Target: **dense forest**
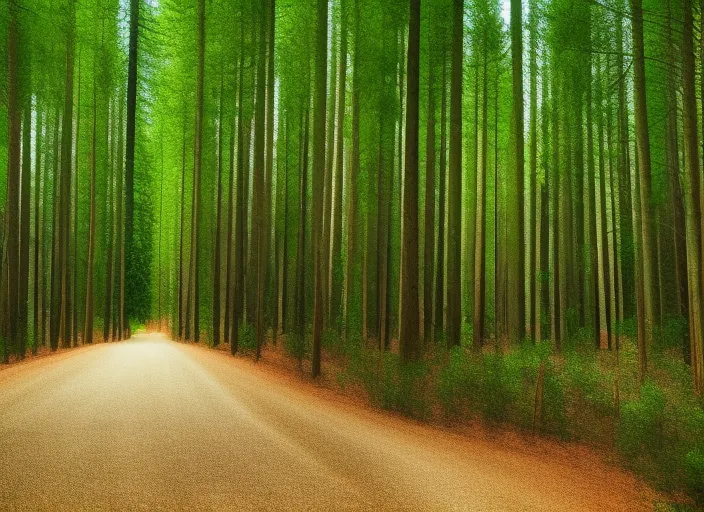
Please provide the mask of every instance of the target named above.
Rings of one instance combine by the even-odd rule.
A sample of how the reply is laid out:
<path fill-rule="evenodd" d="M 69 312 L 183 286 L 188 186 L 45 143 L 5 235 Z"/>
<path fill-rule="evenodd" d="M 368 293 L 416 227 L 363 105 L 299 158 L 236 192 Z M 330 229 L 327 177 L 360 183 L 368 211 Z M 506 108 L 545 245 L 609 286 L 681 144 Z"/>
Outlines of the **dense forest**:
<path fill-rule="evenodd" d="M 41 350 L 128 338 L 140 325 L 171 333 L 174 339 L 218 345 L 259 358 L 278 344 L 315 378 L 342 361 L 385 406 L 418 413 L 418 396 L 430 381 L 447 413 L 477 410 L 494 419 L 580 439 L 612 438 L 647 467 L 675 468 L 672 478 L 704 487 L 704 261 L 704 103 L 702 3 L 691 0 L 7 0 L 0 13 L 0 168 L 0 285 L 0 350 L 4 363 Z M 591 410 L 593 423 L 578 415 Z"/>

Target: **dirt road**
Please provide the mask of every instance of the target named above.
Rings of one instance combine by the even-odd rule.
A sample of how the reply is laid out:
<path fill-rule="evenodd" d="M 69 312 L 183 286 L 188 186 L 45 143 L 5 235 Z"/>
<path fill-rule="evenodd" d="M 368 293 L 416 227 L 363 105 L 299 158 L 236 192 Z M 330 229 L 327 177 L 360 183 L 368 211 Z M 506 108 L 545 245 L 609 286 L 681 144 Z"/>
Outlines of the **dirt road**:
<path fill-rule="evenodd" d="M 500 511 L 566 510 L 648 510 L 652 494 L 629 475 L 605 466 L 585 450 L 546 451 L 511 448 L 486 438 L 468 438 L 337 400 L 308 383 L 294 383 L 253 363 L 201 347 L 174 343 L 159 335 L 141 335 L 128 342 L 93 346 L 0 369 L 0 509 L 7 510 L 454 510 Z"/>

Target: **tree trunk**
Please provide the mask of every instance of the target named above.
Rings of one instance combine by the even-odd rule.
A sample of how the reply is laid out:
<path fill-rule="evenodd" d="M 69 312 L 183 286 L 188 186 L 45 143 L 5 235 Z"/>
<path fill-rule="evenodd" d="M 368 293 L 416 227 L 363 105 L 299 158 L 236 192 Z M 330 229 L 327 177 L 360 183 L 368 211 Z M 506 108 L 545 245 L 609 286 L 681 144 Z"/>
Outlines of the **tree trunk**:
<path fill-rule="evenodd" d="M 1 281 L 3 286 L 2 300 L 3 326 L 2 332 L 4 340 L 2 359 L 8 363 L 10 352 L 16 351 L 18 332 L 18 306 L 19 282 L 16 278 L 19 271 L 19 229 L 20 221 L 19 214 L 21 157 L 21 121 L 19 57 L 20 35 L 18 5 L 14 3 L 9 4 L 8 49 L 8 117 L 9 121 L 8 140 L 8 173 L 5 212 L 3 273 Z"/>
<path fill-rule="evenodd" d="M 641 211 L 641 234 L 643 294 L 643 314 L 638 316 L 638 321 L 644 324 L 645 340 L 639 340 L 639 381 L 643 382 L 647 369 L 646 349 L 652 349 L 654 321 L 655 317 L 653 280 L 655 275 L 651 194 L 651 162 L 646 101 L 645 70 L 645 63 L 643 39 L 643 23 L 642 0 L 631 0 L 633 17 L 632 26 L 634 61 L 634 112 L 637 154 L 638 155 Z"/>
<path fill-rule="evenodd" d="M 90 168 L 90 209 L 88 259 L 87 269 L 86 292 L 86 301 L 83 343 L 92 343 L 93 338 L 94 296 L 93 282 L 95 251 L 96 207 L 96 162 L 97 140 L 97 89 L 95 73 L 94 72 L 93 85 L 93 99 Z"/>
<path fill-rule="evenodd" d="M 549 319 L 550 310 L 549 247 L 550 228 L 549 219 L 549 197 L 551 173 L 553 171 L 549 168 L 550 150 L 549 128 L 550 120 L 549 97 L 549 79 L 548 75 L 549 64 L 544 57 L 541 80 L 542 84 L 541 113 L 541 147 L 542 155 L 541 162 L 544 172 L 544 176 L 540 186 L 540 211 L 538 237 L 539 235 L 539 259 L 538 266 L 539 275 L 538 282 L 539 286 L 537 299 L 538 303 L 536 314 L 536 341 L 544 341 L 543 332 L 548 332 L 547 325 L 542 318 Z"/>
<path fill-rule="evenodd" d="M 42 249 L 44 245 L 43 226 L 41 211 L 41 188 L 43 172 L 42 150 L 43 111 L 40 105 L 40 100 L 38 95 L 36 113 L 35 142 L 35 171 L 34 194 L 34 232 L 35 236 L 34 255 L 34 279 L 33 302 L 33 320 L 35 340 L 32 347 L 33 354 L 36 354 L 39 344 L 43 342 L 43 335 L 44 327 L 41 321 L 43 306 L 43 292 L 44 274 L 42 266 Z"/>
<path fill-rule="evenodd" d="M 436 147 L 436 119 L 434 71 L 434 53 L 431 47 L 429 51 L 428 72 L 428 105 L 426 151 L 426 175 L 425 208 L 424 272 L 424 306 L 423 310 L 424 324 L 424 338 L 426 343 L 432 339 L 433 295 L 433 273 L 435 230 L 435 195 L 436 191 L 435 180 L 435 172 L 436 160 L 435 155 Z"/>
<path fill-rule="evenodd" d="M 199 255 L 200 251 L 199 236 L 202 154 L 203 121 L 204 109 L 204 68 L 205 46 L 205 0 L 198 0 L 198 54 L 197 77 L 195 132 L 193 192 L 191 224 L 191 249 L 189 285 L 191 289 L 193 304 L 193 341 L 198 342 L 200 337 L 199 316 Z"/>
<path fill-rule="evenodd" d="M 62 123 L 61 156 L 60 224 L 59 235 L 58 269 L 59 275 L 58 288 L 60 295 L 60 305 L 59 330 L 63 347 L 70 347 L 70 283 L 69 279 L 70 257 L 70 204 L 72 151 L 73 123 L 74 56 L 75 50 L 75 0 L 70 0 L 68 10 L 68 28 L 66 52 L 66 74 L 65 81 L 64 114 Z"/>
<path fill-rule="evenodd" d="M 331 319 L 335 321 L 342 317 L 342 292 L 343 288 L 342 271 L 342 255 L 341 251 L 342 237 L 342 210 L 344 158 L 344 134 L 346 103 L 346 84 L 348 43 L 347 26 L 347 0 L 340 0 L 341 21 L 340 28 L 340 54 L 337 107 L 337 121 L 334 180 L 335 184 L 333 203 L 332 252 L 331 283 L 330 287 Z"/>
<path fill-rule="evenodd" d="M 134 172 L 136 116 L 138 49 L 139 29 L 139 12 L 141 0 L 130 0 L 130 23 L 128 61 L 127 100 L 126 153 L 125 186 L 125 275 L 127 295 L 135 291 L 137 284 L 132 282 L 134 271 L 133 267 L 134 263 L 134 243 L 133 239 L 134 227 Z M 131 300 L 123 295 L 125 302 L 124 329 L 126 333 L 125 337 L 130 337 L 130 328 L 129 323 L 132 312 Z"/>
<path fill-rule="evenodd" d="M 537 325 L 540 321 L 538 313 L 536 293 L 537 285 L 537 266 L 536 262 L 539 252 L 538 238 L 540 233 L 536 228 L 537 202 L 537 110 L 538 106 L 537 99 L 537 52 L 538 24 L 537 1 L 529 0 L 530 53 L 529 57 L 530 75 L 530 145 L 529 220 L 529 228 L 533 234 L 532 243 L 528 246 L 529 262 L 528 266 L 530 273 L 528 277 L 529 293 L 528 301 L 529 307 L 528 322 L 531 334 L 536 342 L 538 331 Z"/>
<path fill-rule="evenodd" d="M 253 191 L 252 214 L 252 242 L 251 246 L 252 256 L 255 260 L 256 275 L 256 300 L 255 313 L 256 347 L 255 359 L 259 360 L 261 353 L 261 347 L 264 341 L 263 297 L 264 291 L 264 267 L 266 259 L 264 253 L 265 226 L 264 219 L 268 206 L 265 202 L 265 162 L 266 100 L 266 25 L 264 13 L 265 2 L 261 2 L 259 20 L 259 50 L 257 64 L 254 154 Z"/>
<path fill-rule="evenodd" d="M 551 208 L 552 240 L 552 256 L 553 266 L 551 274 L 552 290 L 551 325 L 551 340 L 556 349 L 560 350 L 562 342 L 562 326 L 564 315 L 564 311 L 561 306 L 560 291 L 560 268 L 561 264 L 560 247 L 561 240 L 560 233 L 559 209 L 560 197 L 560 171 L 559 167 L 560 149 L 559 111 L 560 104 L 558 89 L 557 66 L 553 54 L 551 87 L 552 109 L 552 131 L 551 136 L 552 152 L 550 196 Z"/>
<path fill-rule="evenodd" d="M 685 175 L 686 229 L 687 257 L 689 285 L 690 343 L 690 354 L 696 394 L 701 395 L 704 388 L 704 319 L 702 313 L 702 251 L 701 196 L 700 185 L 696 102 L 695 91 L 695 64 L 693 42 L 693 17 L 691 0 L 684 0 L 684 27 L 682 48 L 683 114 L 683 123 L 686 160 Z"/>
<path fill-rule="evenodd" d="M 315 51 L 314 134 L 313 147 L 313 204 L 318 205 L 323 204 L 323 182 L 325 166 L 325 136 L 327 60 L 328 4 L 327 0 L 317 0 L 317 25 Z M 313 208 L 313 214 L 312 235 L 314 282 L 313 341 L 312 368 L 312 377 L 317 377 L 320 373 L 320 362 L 321 340 L 323 320 L 323 261 L 323 251 L 322 247 L 323 223 L 322 212 L 320 208 Z"/>
<path fill-rule="evenodd" d="M 123 201 L 124 202 L 123 192 L 124 174 L 124 151 L 123 146 L 124 121 L 123 117 L 124 105 L 124 95 L 120 94 L 120 99 L 118 105 L 117 167 L 116 210 L 116 247 L 118 252 L 115 264 L 115 273 L 116 293 L 114 312 L 115 317 L 113 321 L 113 338 L 120 340 L 124 340 L 124 297 L 125 265 L 124 230 Z"/>
<path fill-rule="evenodd" d="M 110 328 L 111 310 L 112 288 L 113 277 L 112 273 L 113 267 L 113 224 L 114 220 L 113 215 L 114 210 L 113 199 L 115 188 L 114 167 L 114 160 L 108 168 L 107 185 L 106 216 L 105 214 L 106 223 L 105 232 L 107 257 L 105 289 L 105 300 L 103 334 L 103 341 L 108 341 L 110 337 Z M 106 144 L 109 143 L 107 136 L 108 132 L 106 129 Z M 161 215 L 158 222 L 161 230 Z M 157 279 L 160 279 L 160 270 L 159 270 Z M 112 158 L 114 158 L 114 152 L 112 152 Z M 158 259 L 158 265 L 160 265 L 160 259 Z M 114 140 L 114 135 L 110 140 Z M 109 128 L 109 121 L 107 121 Z"/>
<path fill-rule="evenodd" d="M 221 269 L 222 209 L 222 172 L 223 158 L 222 154 L 223 150 L 223 87 L 224 77 L 221 76 L 221 81 L 219 95 L 219 110 L 217 152 L 217 183 L 216 206 L 216 231 L 214 251 L 213 294 L 213 323 L 212 327 L 213 331 L 213 346 L 218 346 L 220 342 L 221 312 L 221 290 L 220 286 L 221 276 Z"/>
<path fill-rule="evenodd" d="M 448 282 L 447 301 L 448 312 L 447 341 L 449 347 L 459 346 L 461 329 L 461 301 L 460 278 L 461 256 L 461 207 L 462 175 L 462 85 L 463 63 L 463 30 L 464 26 L 463 17 L 463 0 L 453 0 L 453 9 L 451 65 L 450 134 L 448 201 L 448 261 L 447 278 Z"/>
<path fill-rule="evenodd" d="M 20 202 L 21 208 L 20 217 L 19 278 L 18 313 L 18 355 L 21 360 L 26 356 L 26 346 L 28 338 L 29 286 L 30 236 L 30 207 L 31 141 L 31 121 L 32 117 L 31 98 L 31 89 L 24 92 L 24 119 L 23 123 L 21 194 Z M 26 75 L 25 80 L 27 85 L 31 84 L 31 78 Z"/>
<path fill-rule="evenodd" d="M 482 124 L 481 165 L 477 174 L 477 200 L 476 223 L 476 234 L 474 280 L 473 347 L 477 353 L 481 351 L 485 337 L 486 279 L 486 189 L 488 142 L 488 86 L 487 51 L 485 47 L 483 66 Z"/>
<path fill-rule="evenodd" d="M 330 274 L 331 266 L 330 262 L 331 250 L 330 252 L 332 212 L 334 151 L 335 151 L 334 139 L 336 114 L 337 66 L 338 50 L 337 39 L 338 33 L 334 20 L 334 13 L 332 18 L 331 37 L 332 44 L 331 55 L 329 89 L 329 98 L 327 106 L 326 129 L 326 150 L 323 191 L 322 246 L 321 251 L 322 263 L 321 267 L 323 315 L 323 322 L 326 326 L 329 322 L 330 292 Z"/>
<path fill-rule="evenodd" d="M 238 96 L 239 100 L 237 122 L 237 189 L 235 221 L 234 264 L 233 309 L 230 336 L 230 348 L 233 355 L 238 351 L 239 333 L 239 323 L 242 316 L 244 301 L 244 274 L 245 252 L 244 242 L 245 236 L 245 199 L 247 192 L 243 185 L 245 168 L 244 161 L 244 132 L 245 128 L 243 102 L 244 62 L 244 51 L 242 50 L 240 55 L 238 89 Z M 240 48 L 244 48 L 244 25 L 241 23 L 240 40 Z"/>
<path fill-rule="evenodd" d="M 680 183 L 679 141 L 677 111 L 677 50 L 672 37 L 672 25 L 671 2 L 667 0 L 667 11 L 668 15 L 666 31 L 669 64 L 668 69 L 666 135 L 668 182 L 669 199 L 672 209 L 672 222 L 675 269 L 676 307 L 676 314 L 685 319 L 689 318 L 689 291 L 687 275 L 686 220 L 683 199 L 683 193 Z M 683 346 L 683 358 L 686 364 L 691 364 L 690 341 L 686 334 L 682 340 Z"/>
<path fill-rule="evenodd" d="M 521 340 L 525 335 L 525 240 L 524 217 L 524 130 L 522 53 L 523 49 L 522 40 L 522 0 L 511 0 L 511 44 L 512 66 L 512 133 L 514 138 L 515 178 L 516 182 L 515 203 L 516 216 L 515 227 L 515 248 L 516 254 L 511 289 L 515 296 L 515 311 L 509 337 L 515 340 Z"/>
<path fill-rule="evenodd" d="M 445 290 L 444 284 L 445 274 L 445 241 L 446 179 L 446 163 L 447 147 L 446 143 L 447 111 L 447 94 L 446 81 L 447 53 L 443 47 L 443 63 L 442 74 L 441 127 L 439 181 L 439 208 L 438 231 L 437 259 L 436 274 L 435 312 L 433 322 L 435 332 L 439 331 L 444 332 L 444 318 Z"/>
<path fill-rule="evenodd" d="M 597 55 L 596 66 L 596 77 L 597 129 L 599 156 L 598 166 L 599 170 L 599 179 L 600 201 L 599 209 L 600 215 L 600 248 L 598 262 L 602 270 L 604 291 L 601 301 L 597 293 L 597 302 L 600 311 L 597 312 L 598 326 L 596 333 L 597 338 L 596 343 L 597 348 L 608 349 L 611 341 L 611 328 L 610 269 L 608 245 L 607 213 L 606 206 L 606 188 L 604 134 L 603 117 L 603 85 L 601 67 L 601 59 Z M 600 323 L 602 303 L 603 307 L 604 325 Z M 596 221 L 596 208 L 592 216 Z"/>
<path fill-rule="evenodd" d="M 406 110 L 405 161 L 403 196 L 402 262 L 401 295 L 402 310 L 401 314 L 400 349 L 402 362 L 414 361 L 420 357 L 421 347 L 419 336 L 418 265 L 418 176 L 419 88 L 420 18 L 420 0 L 410 0 L 410 10 L 408 56 L 408 80 Z M 461 12 L 461 0 L 454 0 L 458 4 Z M 460 188 L 455 191 L 459 194 Z"/>
<path fill-rule="evenodd" d="M 361 28 L 360 23 L 360 0 L 354 0 L 355 30 L 355 47 L 353 61 L 352 120 L 352 151 L 350 162 L 348 205 L 348 228 L 347 251 L 345 274 L 345 287 L 344 312 L 346 333 L 351 335 L 352 319 L 357 317 L 350 310 L 350 304 L 353 300 L 357 286 L 354 280 L 358 266 L 358 260 L 357 255 L 359 246 L 360 226 L 360 216 L 358 210 L 358 181 L 360 166 L 360 77 L 359 73 L 360 37 Z"/>

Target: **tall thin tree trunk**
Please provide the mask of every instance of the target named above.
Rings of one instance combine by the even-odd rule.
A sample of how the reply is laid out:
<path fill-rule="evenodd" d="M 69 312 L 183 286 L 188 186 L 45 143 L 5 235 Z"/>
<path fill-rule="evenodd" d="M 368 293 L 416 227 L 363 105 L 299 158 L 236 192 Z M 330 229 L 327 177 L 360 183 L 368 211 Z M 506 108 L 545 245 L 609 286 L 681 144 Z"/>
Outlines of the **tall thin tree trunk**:
<path fill-rule="evenodd" d="M 36 106 L 35 149 L 34 214 L 34 232 L 35 236 L 34 253 L 34 264 L 33 319 L 35 341 L 33 345 L 33 354 L 36 354 L 39 344 L 43 342 L 43 335 L 44 327 L 41 320 L 43 308 L 43 292 L 44 274 L 42 266 L 42 249 L 44 245 L 43 226 L 43 220 L 41 212 L 41 189 L 43 164 L 42 160 L 43 120 L 44 113 L 41 107 L 38 94 Z"/>
<path fill-rule="evenodd" d="M 439 211 L 437 253 L 435 307 L 434 321 L 434 330 L 444 332 L 444 327 L 445 281 L 445 243 L 446 177 L 447 145 L 446 140 L 447 114 L 447 93 L 446 82 L 447 52 L 443 47 L 443 59 L 442 78 L 441 123 L 439 177 Z"/>
<path fill-rule="evenodd" d="M 8 47 L 8 117 L 9 121 L 8 140 L 8 171 L 4 234 L 3 261 L 3 273 L 1 279 L 3 293 L 0 311 L 3 315 L 2 322 L 2 334 L 4 339 L 2 359 L 7 363 L 11 351 L 15 350 L 18 333 L 18 304 L 17 299 L 19 292 L 18 270 L 19 260 L 19 229 L 20 221 L 19 214 L 21 158 L 21 115 L 19 59 L 20 31 L 18 10 L 20 6 L 14 2 L 9 4 Z"/>
<path fill-rule="evenodd" d="M 597 55 L 596 64 L 596 81 L 597 127 L 599 158 L 598 164 L 599 174 L 600 206 L 599 205 L 601 249 L 599 255 L 599 264 L 602 270 L 604 291 L 602 300 L 597 300 L 597 304 L 603 304 L 603 313 L 605 324 L 602 328 L 600 323 L 596 334 L 597 338 L 597 348 L 608 349 L 611 341 L 611 328 L 610 269 L 608 245 L 608 235 L 606 201 L 605 149 L 604 144 L 603 109 L 603 88 L 601 60 Z M 596 209 L 592 217 L 596 218 Z M 602 330 L 605 332 L 602 337 Z"/>
<path fill-rule="evenodd" d="M 322 282 L 323 321 L 326 326 L 329 322 L 330 292 L 330 258 L 331 254 L 330 245 L 332 234 L 332 211 L 334 155 L 335 147 L 334 141 L 336 114 L 337 89 L 338 29 L 334 22 L 334 15 L 330 15 L 332 19 L 331 36 L 332 45 L 331 53 L 329 89 L 329 98 L 327 106 L 326 129 L 326 153 L 325 160 L 323 194 L 322 258 L 321 278 Z"/>
<path fill-rule="evenodd" d="M 244 62 L 244 51 L 241 51 L 239 66 L 238 93 L 239 102 L 237 120 L 237 176 L 235 224 L 234 261 L 234 276 L 232 318 L 230 329 L 230 342 L 231 354 L 235 354 L 238 350 L 239 334 L 239 323 L 242 316 L 244 301 L 244 277 L 245 249 L 244 245 L 245 233 L 245 199 L 247 192 L 244 186 L 244 174 L 245 170 L 244 159 L 244 132 L 245 128 L 243 102 Z M 240 38 L 240 48 L 244 48 L 244 25 L 241 23 Z"/>
<path fill-rule="evenodd" d="M 111 158 L 112 162 L 108 168 L 107 186 L 106 215 L 105 214 L 106 224 L 105 233 L 107 257 L 106 267 L 105 298 L 103 334 L 103 341 L 109 341 L 110 337 L 110 323 L 112 306 L 113 260 L 114 247 L 113 240 L 114 206 L 113 201 L 115 189 L 114 156 L 114 143 L 111 152 Z M 106 144 L 109 142 L 107 138 L 108 132 L 106 129 Z M 161 215 L 159 219 L 160 228 L 161 230 Z M 109 130 L 109 121 L 106 122 Z M 160 279 L 160 271 L 159 273 L 157 279 Z M 112 139 L 114 142 L 114 133 Z"/>
<path fill-rule="evenodd" d="M 436 118 L 434 70 L 435 66 L 433 60 L 435 56 L 431 46 L 429 53 L 428 70 L 428 105 L 426 151 L 426 178 L 425 201 L 425 211 L 424 272 L 424 306 L 423 310 L 424 324 L 424 338 L 426 343 L 432 339 L 433 295 L 433 272 L 435 232 L 435 200 L 436 188 L 435 184 L 436 150 Z"/>
<path fill-rule="evenodd" d="M 357 182 L 360 168 L 360 77 L 359 73 L 360 37 L 361 26 L 360 19 L 360 0 L 354 0 L 354 18 L 355 46 L 353 60 L 352 120 L 352 149 L 350 161 L 348 204 L 348 226 L 347 249 L 345 275 L 345 285 L 344 312 L 346 332 L 349 336 L 351 329 L 351 321 L 353 316 L 350 311 L 350 305 L 353 295 L 353 286 L 356 290 L 356 284 L 353 280 L 358 263 L 356 256 L 358 251 L 360 232 L 359 226 L 358 199 L 358 186 Z"/>
<path fill-rule="evenodd" d="M 463 0 L 453 0 L 453 8 L 451 65 L 450 97 L 450 141 L 449 164 L 448 201 L 448 236 L 447 303 L 448 313 L 447 342 L 449 347 L 458 346 L 460 342 L 461 324 L 461 288 L 460 284 L 461 260 L 461 202 L 462 180 L 462 86 L 463 64 L 463 36 L 464 20 Z"/>
<path fill-rule="evenodd" d="M 193 310 L 193 340 L 198 343 L 200 337 L 199 312 L 200 307 L 199 300 L 199 257 L 200 249 L 199 236 L 201 181 L 204 99 L 204 70 L 205 48 L 205 0 L 198 0 L 198 52 L 197 77 L 195 132 L 194 161 L 193 195 L 191 225 L 191 256 L 189 285 L 192 290 Z"/>
<path fill-rule="evenodd" d="M 93 98 L 92 121 L 91 143 L 90 166 L 90 209 L 89 232 L 88 261 L 87 267 L 86 290 L 86 302 L 83 341 L 89 344 L 93 341 L 94 294 L 93 283 L 94 275 L 95 241 L 96 219 L 96 161 L 97 139 L 97 89 L 95 73 L 94 72 L 93 83 Z"/>
<path fill-rule="evenodd" d="M 530 142 L 529 199 L 529 229 L 532 234 L 532 243 L 528 246 L 529 261 L 528 266 L 530 274 L 528 278 L 529 292 L 529 312 L 528 316 L 529 332 L 533 335 L 534 341 L 537 340 L 537 325 L 540 321 L 537 310 L 536 288 L 537 290 L 536 261 L 539 253 L 538 240 L 539 233 L 536 229 L 537 201 L 537 111 L 538 107 L 537 98 L 537 51 L 538 25 L 537 1 L 529 0 L 529 16 L 530 50 L 529 58 L 530 74 L 530 118 L 529 122 Z"/>
<path fill-rule="evenodd" d="M 337 122 L 334 181 L 335 185 L 333 202 L 332 251 L 331 284 L 331 317 L 334 322 L 342 316 L 342 292 L 343 288 L 342 259 L 341 247 L 342 243 L 342 212 L 344 157 L 344 134 L 346 103 L 346 84 L 348 43 L 347 12 L 347 0 L 340 0 L 341 23 L 340 28 L 340 54 L 337 107 Z"/>
<path fill-rule="evenodd" d="M 78 277 L 79 271 L 78 252 L 79 248 L 78 239 L 79 213 L 79 148 L 81 91 L 81 53 L 79 50 L 78 61 L 78 77 L 77 81 L 78 89 L 77 93 L 76 126 L 74 168 L 75 179 L 74 188 L 74 210 L 73 229 L 74 251 L 74 258 L 72 276 L 72 287 L 73 297 L 72 302 L 74 306 L 72 309 L 72 343 L 74 347 L 78 345 L 79 322 L 78 317 Z"/>
<path fill-rule="evenodd" d="M 488 142 L 488 70 L 487 65 L 488 55 L 485 47 L 483 62 L 482 124 L 481 163 L 477 177 L 477 197 L 476 232 L 474 280 L 473 347 L 477 352 L 481 351 L 485 336 L 486 280 L 486 189 Z"/>
<path fill-rule="evenodd" d="M 21 205 L 20 220 L 19 282 L 18 309 L 18 355 L 21 360 L 26 356 L 26 346 L 29 334 L 28 330 L 29 296 L 30 214 L 31 207 L 30 203 L 31 145 L 32 103 L 30 91 L 25 91 L 24 106 L 24 118 L 22 130 L 22 167 L 20 207 Z M 31 84 L 31 78 L 27 75 L 25 79 L 27 84 Z"/>
<path fill-rule="evenodd" d="M 402 262 L 401 267 L 401 299 L 402 307 L 400 329 L 400 349 L 402 361 L 407 362 L 420 358 L 421 348 L 419 335 L 418 266 L 418 194 L 419 108 L 420 0 L 410 0 L 410 12 L 407 74 L 408 73 L 405 156 L 405 164 L 403 194 Z M 459 7 L 461 14 L 462 0 L 455 0 L 455 16 Z M 454 28 L 454 37 L 461 37 L 461 29 Z M 457 64 L 453 58 L 453 66 Z M 459 303 L 457 313 L 459 318 Z M 456 192 L 460 193 L 459 187 Z M 461 57 L 459 63 L 461 67 Z"/>
<path fill-rule="evenodd" d="M 512 327 L 510 331 L 510 337 L 519 340 L 525 336 L 525 239 L 524 216 L 524 122 L 523 99 L 523 85 L 522 4 L 522 0 L 511 0 L 510 16 L 511 20 L 512 89 L 512 134 L 514 138 L 515 178 L 516 187 L 515 198 L 516 219 L 515 224 L 515 248 L 516 252 L 511 290 L 515 295 L 515 310 Z"/>
<path fill-rule="evenodd" d="M 118 252 L 115 264 L 116 283 L 113 328 L 113 337 L 119 340 L 123 340 L 125 335 L 124 327 L 125 263 L 124 236 L 123 194 L 124 172 L 124 120 L 123 116 L 124 108 L 124 95 L 120 92 L 119 97 L 118 110 L 117 160 L 116 217 L 116 247 Z"/>
<path fill-rule="evenodd" d="M 647 362 L 646 351 L 652 347 L 655 316 L 654 288 L 653 281 L 655 274 L 655 269 L 653 239 L 653 225 L 651 199 L 651 165 L 650 144 L 646 103 L 645 62 L 643 39 L 643 23 L 642 0 L 631 0 L 633 17 L 632 24 L 633 47 L 634 59 L 634 112 L 637 154 L 638 155 L 641 213 L 641 244 L 642 256 L 643 314 L 638 316 L 638 322 L 644 323 L 645 340 L 639 339 L 639 382 L 643 382 L 647 369 Z"/>
<path fill-rule="evenodd" d="M 695 64 L 693 42 L 693 25 L 692 0 L 684 0 L 684 26 L 682 46 L 683 116 L 684 137 L 686 158 L 685 177 L 686 227 L 687 258 L 688 270 L 690 330 L 690 354 L 696 394 L 701 395 L 704 390 L 704 318 L 702 310 L 702 262 L 702 210 L 700 185 L 697 122 L 695 87 Z"/>
<path fill-rule="evenodd" d="M 64 114 L 62 124 L 60 213 L 59 248 L 57 268 L 59 272 L 58 288 L 60 296 L 59 330 L 63 347 L 70 347 L 70 283 L 69 279 L 70 257 L 70 204 L 72 151 L 73 123 L 74 56 L 75 50 L 75 0 L 70 0 L 68 10 L 68 27 L 66 51 L 66 68 L 64 106 Z"/>
<path fill-rule="evenodd" d="M 259 360 L 261 353 L 261 347 L 264 341 L 264 311 L 263 306 L 265 263 L 265 224 L 264 219 L 269 205 L 265 203 L 265 168 L 266 94 L 266 28 L 265 3 L 260 7 L 259 20 L 259 50 L 257 64 L 254 157 L 253 192 L 252 215 L 252 243 L 251 248 L 252 254 L 255 259 L 256 277 L 256 308 L 255 313 L 256 347 L 255 359 Z"/>
<path fill-rule="evenodd" d="M 541 80 L 542 84 L 541 113 L 541 148 L 542 156 L 541 161 L 544 172 L 544 176 L 540 186 L 539 247 L 539 288 L 537 300 L 539 304 L 536 313 L 536 341 L 543 341 L 544 337 L 543 333 L 548 331 L 550 309 L 549 268 L 549 243 L 550 235 L 549 212 L 549 198 L 551 177 L 550 160 L 550 150 L 549 127 L 550 123 L 549 90 L 549 65 L 547 56 L 541 55 L 544 59 Z M 544 317 L 548 322 L 543 322 Z"/>
<path fill-rule="evenodd" d="M 221 312 L 220 302 L 221 304 L 221 254 L 222 250 L 221 246 L 222 230 L 222 191 L 223 139 L 223 99 L 224 77 L 221 75 L 219 106 L 217 166 L 216 224 L 216 231 L 214 251 L 213 296 L 213 345 L 218 346 L 220 342 Z"/>
<path fill-rule="evenodd" d="M 325 136 L 327 60 L 328 0 L 317 0 L 317 23 L 315 53 L 315 83 L 314 106 L 313 175 L 313 204 L 319 205 L 323 204 L 323 181 L 325 166 Z M 320 373 L 320 357 L 323 320 L 323 261 L 323 223 L 322 212 L 320 208 L 313 208 L 313 229 L 312 236 L 314 280 L 313 342 L 312 367 L 312 377 L 317 377 Z"/>
<path fill-rule="evenodd" d="M 126 151 L 125 188 L 125 268 L 126 292 L 134 292 L 136 284 L 130 281 L 134 278 L 134 242 L 133 238 L 134 230 L 134 174 L 137 80 L 139 27 L 139 12 L 141 0 L 130 0 L 130 11 L 127 94 Z M 133 301 L 123 295 L 125 302 L 125 313 L 123 318 L 125 337 L 130 337 L 130 319 L 133 313 L 130 305 Z"/>

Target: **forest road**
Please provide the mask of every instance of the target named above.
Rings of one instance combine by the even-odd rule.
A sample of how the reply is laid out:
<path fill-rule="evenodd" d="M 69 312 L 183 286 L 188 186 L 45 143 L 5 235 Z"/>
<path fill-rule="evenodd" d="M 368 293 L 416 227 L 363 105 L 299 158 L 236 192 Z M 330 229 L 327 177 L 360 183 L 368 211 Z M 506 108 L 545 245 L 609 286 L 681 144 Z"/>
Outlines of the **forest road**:
<path fill-rule="evenodd" d="M 586 450 L 559 448 L 560 457 L 540 449 L 515 449 L 486 437 L 469 437 L 356 405 L 299 378 L 286 376 L 224 352 L 174 342 L 161 335 L 140 335 L 127 342 L 94 345 L 0 369 L 0 510 L 91 510 L 465 510 L 490 511 L 649 510 L 652 493 L 632 476 L 603 464 Z"/>

